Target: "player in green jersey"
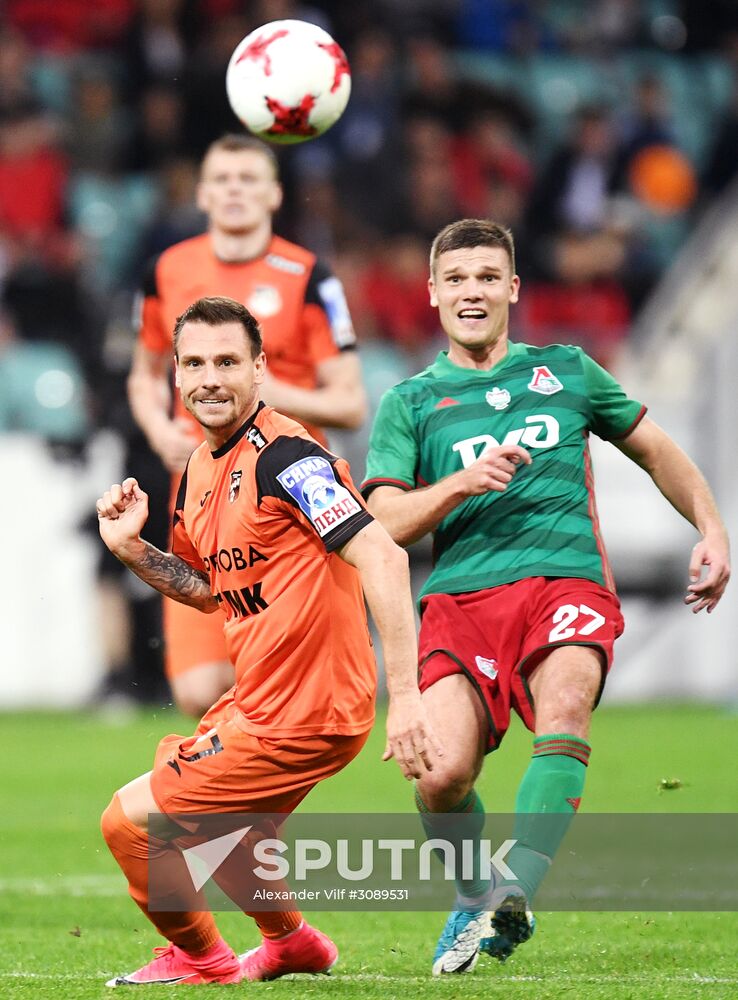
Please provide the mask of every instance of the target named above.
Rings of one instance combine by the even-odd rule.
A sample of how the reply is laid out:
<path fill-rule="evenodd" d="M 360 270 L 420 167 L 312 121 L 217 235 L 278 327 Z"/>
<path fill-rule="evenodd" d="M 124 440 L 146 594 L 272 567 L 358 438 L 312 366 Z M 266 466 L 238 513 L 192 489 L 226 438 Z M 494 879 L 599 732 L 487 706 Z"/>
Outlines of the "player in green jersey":
<path fill-rule="evenodd" d="M 439 940 L 433 963 L 434 974 L 471 971 L 481 950 L 503 960 L 532 933 L 534 922 L 528 907 L 580 802 L 590 751 L 588 740 L 591 714 L 601 694 L 622 620 L 597 520 L 587 442 L 590 431 L 611 442 L 647 471 L 664 496 L 701 534 L 690 558 L 686 602 L 694 612 L 715 610 L 730 575 L 728 538 L 708 485 L 692 461 L 607 372 L 576 347 L 557 345 L 538 348 L 508 341 L 509 309 L 519 294 L 512 237 L 508 230 L 485 220 L 462 220 L 443 229 L 432 245 L 429 291 L 450 345 L 428 369 L 392 388 L 383 398 L 372 431 L 364 491 L 370 509 L 401 545 L 434 531 L 434 568 L 421 594 L 420 685 L 432 724 L 445 746 L 445 756 L 416 783 L 416 797 L 427 834 L 435 835 L 438 814 L 459 813 L 458 835 L 480 837 L 485 811 L 474 787 L 486 753 L 500 745 L 513 708 L 534 734 L 532 759 L 520 785 L 516 803 L 515 846 L 504 860 L 516 877 L 506 880 L 479 870 L 457 873 L 457 903 Z"/>

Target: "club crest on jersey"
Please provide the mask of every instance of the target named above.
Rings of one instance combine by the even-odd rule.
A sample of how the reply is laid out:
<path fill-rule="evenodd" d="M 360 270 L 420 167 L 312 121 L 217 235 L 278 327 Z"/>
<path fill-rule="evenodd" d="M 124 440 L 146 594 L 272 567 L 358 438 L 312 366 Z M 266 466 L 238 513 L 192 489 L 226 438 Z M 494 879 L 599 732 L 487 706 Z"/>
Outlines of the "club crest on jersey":
<path fill-rule="evenodd" d="M 510 404 L 511 396 L 508 390 L 495 387 L 486 393 L 485 398 L 488 404 L 498 411 L 505 409 Z"/>
<path fill-rule="evenodd" d="M 346 488 L 337 481 L 333 467 L 329 461 L 319 456 L 310 456 L 293 463 L 277 475 L 277 479 L 297 503 L 302 511 L 311 521 L 321 538 L 361 510 L 361 506 Z"/>
<path fill-rule="evenodd" d="M 282 307 L 282 299 L 279 290 L 275 286 L 267 285 L 257 285 L 252 291 L 246 303 L 247 308 L 255 315 L 260 318 L 267 318 L 277 314 Z"/>
<path fill-rule="evenodd" d="M 240 491 L 240 484 L 242 476 L 242 470 L 239 470 L 231 472 L 228 497 L 230 504 L 236 501 Z"/>
<path fill-rule="evenodd" d="M 493 681 L 497 676 L 498 671 L 496 659 L 488 659 L 479 655 L 478 654 L 475 658 L 476 665 L 479 671 Z"/>
<path fill-rule="evenodd" d="M 545 395 L 551 395 L 563 389 L 563 385 L 547 366 L 535 366 L 533 369 L 533 376 L 531 380 L 528 384 L 528 388 L 532 391 Z"/>

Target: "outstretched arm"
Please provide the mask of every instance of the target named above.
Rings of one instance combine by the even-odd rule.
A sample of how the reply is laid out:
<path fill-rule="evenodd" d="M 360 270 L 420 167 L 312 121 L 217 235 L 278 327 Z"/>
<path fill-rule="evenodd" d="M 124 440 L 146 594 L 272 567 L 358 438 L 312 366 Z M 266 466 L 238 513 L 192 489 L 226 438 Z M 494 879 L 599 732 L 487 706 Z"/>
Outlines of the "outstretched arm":
<path fill-rule="evenodd" d="M 703 539 L 694 546 L 689 565 L 689 583 L 685 600 L 695 613 L 707 608 L 708 613 L 712 612 L 721 598 L 730 577 L 729 539 L 710 488 L 698 468 L 680 447 L 652 420 L 644 418 L 632 433 L 616 444 L 621 451 L 645 470 L 672 506 L 701 533 Z M 704 578 L 700 579 L 703 567 L 707 567 Z"/>
<path fill-rule="evenodd" d="M 128 478 L 121 484 L 114 484 L 96 503 L 101 537 L 112 553 L 142 580 L 164 595 L 207 613 L 214 612 L 219 606 L 211 592 L 208 577 L 174 554 L 163 552 L 141 538 L 140 533 L 148 519 L 148 497 L 134 478 Z"/>
<path fill-rule="evenodd" d="M 435 759 L 443 754 L 442 747 L 433 731 L 420 695 L 417 678 L 417 642 L 407 556 L 391 539 L 384 529 L 375 520 L 356 534 L 339 551 L 340 556 L 359 571 L 365 596 L 381 638 L 390 703 L 387 721 L 387 741 L 383 759 L 395 758 L 406 778 L 420 778 L 424 772 L 433 770 Z"/>
<path fill-rule="evenodd" d="M 531 464 L 530 454 L 518 444 L 489 448 L 469 467 L 451 475 L 428 487 L 407 491 L 391 486 L 378 486 L 370 494 L 367 507 L 380 521 L 397 544 L 404 546 L 411 544 L 436 528 L 443 518 L 470 497 L 490 492 L 504 492 L 520 464 Z"/>

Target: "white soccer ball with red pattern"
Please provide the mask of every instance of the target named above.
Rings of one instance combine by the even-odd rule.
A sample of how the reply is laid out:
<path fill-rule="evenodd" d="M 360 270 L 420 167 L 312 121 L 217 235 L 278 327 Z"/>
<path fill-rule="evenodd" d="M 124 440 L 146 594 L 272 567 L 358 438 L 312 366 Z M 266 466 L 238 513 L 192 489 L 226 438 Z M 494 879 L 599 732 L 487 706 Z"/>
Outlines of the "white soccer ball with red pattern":
<path fill-rule="evenodd" d="M 280 143 L 295 143 L 314 138 L 322 134 L 338 120 L 347 105 L 351 87 L 350 69 L 344 52 L 325 30 L 310 23 L 297 20 L 281 20 L 266 24 L 256 29 L 241 41 L 234 51 L 226 72 L 226 90 L 232 110 L 250 132 L 265 140 Z"/>

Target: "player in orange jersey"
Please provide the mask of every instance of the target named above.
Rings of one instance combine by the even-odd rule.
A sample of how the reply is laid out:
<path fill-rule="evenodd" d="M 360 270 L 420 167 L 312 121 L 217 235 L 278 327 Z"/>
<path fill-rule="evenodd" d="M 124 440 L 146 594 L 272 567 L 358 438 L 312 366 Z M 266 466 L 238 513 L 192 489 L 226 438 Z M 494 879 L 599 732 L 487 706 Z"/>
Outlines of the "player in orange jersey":
<path fill-rule="evenodd" d="M 152 912 L 148 906 L 147 861 L 162 843 L 146 833 L 149 813 L 290 813 L 317 782 L 341 769 L 360 751 L 374 719 L 375 667 L 363 604 L 365 595 L 382 640 L 390 700 L 385 758 L 395 757 L 406 777 L 421 777 L 442 752 L 426 720 L 417 684 L 415 627 L 406 555 L 369 514 L 351 480 L 347 464 L 323 448 L 298 424 L 258 400 L 267 367 L 257 323 L 245 307 L 227 297 L 199 299 L 177 321 L 175 333 L 176 378 L 184 405 L 203 428 L 206 440 L 191 455 L 179 492 L 171 553 L 165 553 L 139 538 L 148 516 L 147 496 L 133 478 L 112 486 L 97 502 L 100 532 L 108 548 L 141 579 L 169 597 L 207 613 L 224 614 L 227 651 L 236 671 L 236 685 L 206 713 L 192 737 L 168 736 L 160 743 L 152 771 L 127 784 L 114 797 L 101 822 L 105 838 L 128 879 L 132 897 L 170 943 L 150 964 L 109 984 L 230 982 L 276 978 L 289 972 L 325 972 L 337 959 L 336 945 L 293 912 L 253 914 L 264 936 L 262 945 L 239 960 L 221 938 L 210 912 Z"/>
<path fill-rule="evenodd" d="M 156 453 L 175 476 L 172 499 L 189 454 L 202 440 L 202 432 L 178 399 L 173 402 L 170 384 L 173 352 L 172 333 L 176 317 L 199 296 L 226 295 L 246 305 L 261 325 L 269 366 L 262 388 L 263 400 L 300 421 L 324 445 L 321 427 L 356 428 L 364 421 L 366 406 L 352 325 L 341 284 L 309 251 L 272 234 L 272 218 L 282 199 L 274 153 L 257 139 L 229 134 L 214 143 L 204 156 L 197 204 L 208 215 L 209 232 L 173 246 L 159 256 L 145 282 L 140 310 L 140 331 L 129 380 L 129 401 L 135 418 Z M 186 712 L 198 716 L 233 683 L 233 668 L 226 658 L 220 615 L 205 620 L 180 603 L 164 600 L 166 671 L 176 702 Z"/>

